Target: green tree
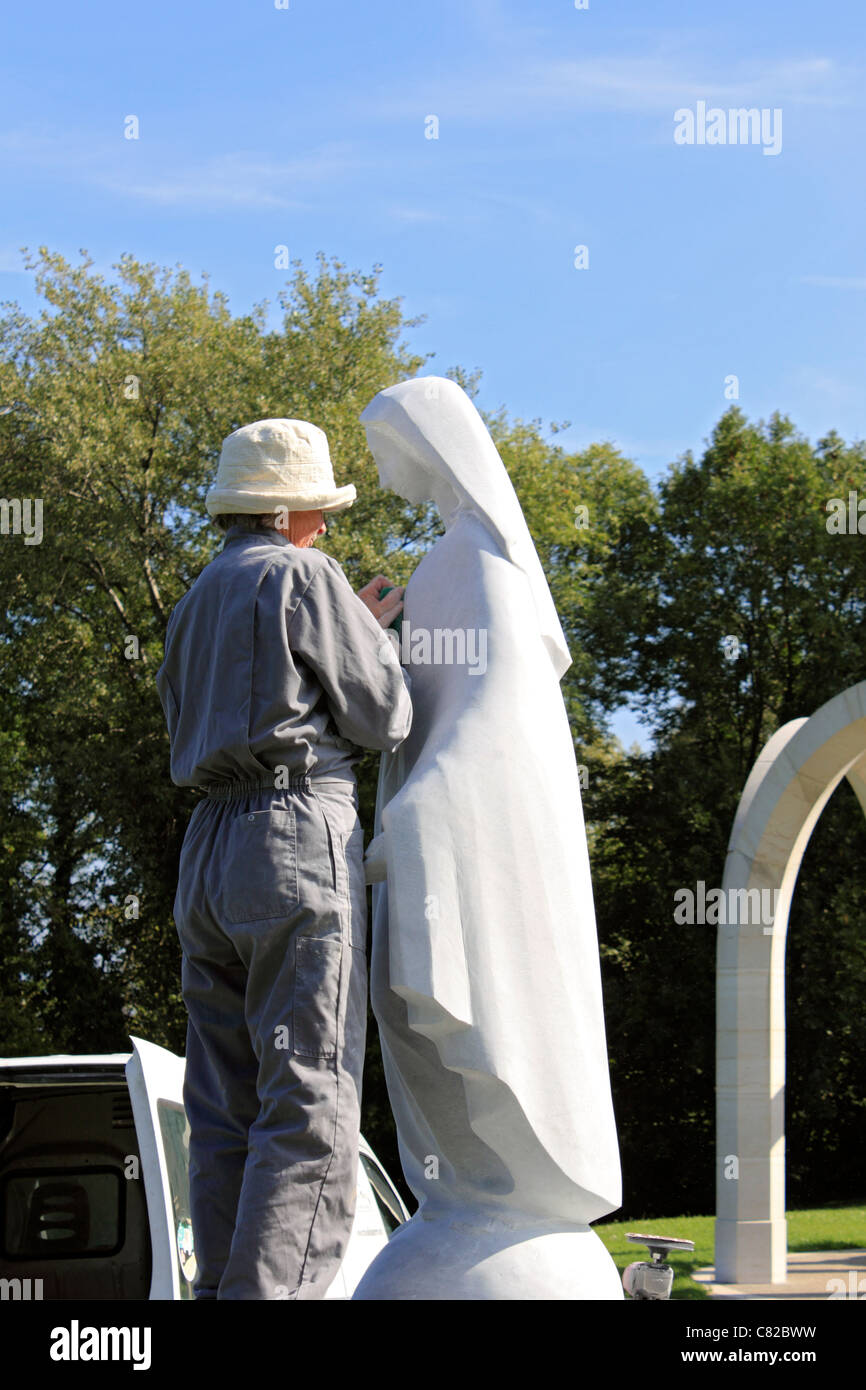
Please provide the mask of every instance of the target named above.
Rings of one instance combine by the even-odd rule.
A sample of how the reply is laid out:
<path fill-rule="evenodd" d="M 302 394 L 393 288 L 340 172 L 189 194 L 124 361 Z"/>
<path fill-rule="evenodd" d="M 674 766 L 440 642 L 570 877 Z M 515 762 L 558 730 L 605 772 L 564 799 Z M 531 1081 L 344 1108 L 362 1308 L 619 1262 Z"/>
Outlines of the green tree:
<path fill-rule="evenodd" d="M 321 257 L 314 276 L 296 262 L 277 329 L 268 329 L 265 304 L 237 317 L 208 282 L 123 257 L 112 282 L 43 249 L 30 263 L 46 307 L 35 319 L 5 305 L 0 354 L 0 495 L 42 500 L 44 538 L 31 546 L 20 533 L 0 537 L 0 575 L 8 601 L 0 637 L 0 831 L 4 850 L 0 934 L 7 969 L 0 993 L 1 1047 L 8 1052 L 123 1050 L 131 1030 L 182 1051 L 185 1027 L 172 908 L 180 846 L 197 795 L 170 784 L 166 730 L 154 683 L 169 612 L 222 543 L 203 508 L 223 437 L 242 423 L 269 416 L 313 418 L 328 433 L 338 481 L 355 481 L 359 501 L 331 523 L 324 544 L 356 587 L 380 570 L 403 584 L 441 529 L 434 511 L 381 492 L 358 416 L 375 393 L 425 365 L 405 344 L 401 301 L 380 299 L 377 279 Z M 657 490 L 608 443 L 572 452 L 561 446 L 562 427 L 510 419 L 504 409 L 486 415 L 541 555 L 574 660 L 562 683 L 581 762 L 590 770 L 585 799 L 599 923 L 612 1071 L 630 1211 L 708 1210 L 712 1201 L 714 935 L 710 927 L 677 928 L 672 919 L 675 888 L 720 880 L 733 811 L 754 757 L 773 730 L 860 678 L 866 578 L 860 537 L 827 530 L 827 500 L 864 486 L 866 450 L 830 435 L 813 448 L 781 417 L 753 426 L 735 409 L 723 416 L 700 460 L 681 458 Z M 841 788 L 814 835 L 795 897 L 789 956 L 789 1083 L 792 1185 L 815 1201 L 827 1192 L 827 1154 L 839 1190 L 852 1185 L 865 1122 L 857 1069 L 864 1035 L 858 1004 L 866 978 L 856 865 L 865 830 Z M 365 1081 L 364 1129 L 393 1172 L 400 1171 L 372 1017 Z M 610 735 L 610 714 L 625 698 L 635 700 L 656 731 L 652 755 L 626 754 Z M 363 820 L 371 827 L 377 758 L 366 754 L 359 768 Z M 455 366 L 447 372 L 475 395 L 479 377 Z"/>
<path fill-rule="evenodd" d="M 299 263 L 280 300 L 282 323 L 269 331 L 265 304 L 235 317 L 224 296 L 186 274 L 122 257 L 112 282 L 95 273 L 86 253 L 77 267 L 43 248 L 28 261 L 46 307 L 32 319 L 7 304 L 0 328 L 0 491 L 6 499 L 39 499 L 44 533 L 39 545 L 16 533 L 1 538 L 0 571 L 8 603 L 0 635 L 0 695 L 5 713 L 2 824 L 6 892 L 0 910 L 0 929 L 7 965 L 0 1008 L 5 1052 L 124 1050 L 130 1030 L 182 1051 L 186 1034 L 172 909 L 180 846 L 197 794 L 172 786 L 168 773 L 168 740 L 154 682 L 170 611 L 222 543 L 203 509 L 223 437 L 250 419 L 283 416 L 313 419 L 327 431 L 338 482 L 350 476 L 360 494 L 354 508 L 331 520 L 324 544 L 356 587 L 381 570 L 402 584 L 442 528 L 434 511 L 381 492 L 358 416 L 378 390 L 418 371 L 425 359 L 406 348 L 400 301 L 379 298 L 378 275 L 353 272 L 321 255 L 314 277 Z M 621 514 L 647 510 L 649 491 L 638 471 L 607 447 L 571 455 L 543 438 L 539 423 L 510 422 L 502 410 L 489 421 L 517 486 L 571 638 L 576 616 L 619 526 L 600 501 L 616 493 Z M 372 1018 L 365 1088 L 365 1130 L 392 1168 L 399 1166 Z M 601 716 L 580 698 L 593 667 L 590 652 L 578 652 L 565 686 L 576 727 L 588 745 L 601 738 Z M 372 826 L 377 760 L 371 753 L 359 765 L 362 817 Z M 474 395 L 479 378 L 455 367 L 448 372 Z M 588 502 L 594 519 L 585 530 L 575 526 L 576 507 Z"/>
<path fill-rule="evenodd" d="M 74 1051 L 124 1047 L 129 1029 L 182 1048 L 184 1027 L 172 906 L 179 848 L 195 795 L 172 786 L 168 778 L 167 735 L 154 684 L 169 612 L 222 542 L 202 506 L 224 436 L 249 419 L 310 413 L 329 430 L 338 472 L 352 469 L 370 519 L 373 468 L 366 456 L 358 410 L 383 384 L 416 371 L 422 362 L 398 342 L 405 324 L 397 302 L 377 299 L 377 280 L 321 261 L 315 282 L 299 268 L 283 300 L 283 331 L 266 332 L 264 304 L 248 315 L 231 316 L 224 296 L 191 283 L 189 276 L 122 258 L 113 284 L 93 272 L 88 257 L 76 268 L 43 249 L 30 264 L 47 307 L 34 321 L 7 307 L 0 370 L 0 486 L 5 499 L 40 499 L 43 511 L 43 543 L 28 545 L 22 534 L 2 537 L 0 570 L 8 604 L 0 638 L 0 684 L 10 748 L 4 825 L 5 867 L 16 888 L 5 904 L 10 943 L 32 947 L 12 993 L 55 1046 Z M 360 573 L 375 562 L 378 539 L 354 518 L 340 537 L 336 526 L 329 547 Z M 393 511 L 378 520 L 380 536 L 403 522 Z"/>
<path fill-rule="evenodd" d="M 830 435 L 813 448 L 781 416 L 754 426 L 735 408 L 722 417 L 699 461 L 686 454 L 661 483 L 657 518 L 625 526 L 600 587 L 609 600 L 608 621 L 586 633 L 597 657 L 602 702 L 610 706 L 629 694 L 654 728 L 656 743 L 651 755 L 626 757 L 607 772 L 591 802 L 593 857 L 614 1083 L 630 1211 L 713 1209 L 715 931 L 711 926 L 679 926 L 672 919 L 676 889 L 720 885 L 734 812 L 753 762 L 773 731 L 862 678 L 866 557 L 861 536 L 828 531 L 828 502 L 866 483 L 866 451 Z M 842 801 L 828 808 L 800 876 L 791 918 L 788 1097 L 794 1122 L 795 1186 L 814 1195 L 850 1185 L 851 1165 L 840 1148 L 865 1139 L 862 1099 L 854 1113 L 853 1057 L 863 1036 L 854 1000 L 866 986 L 862 946 L 864 913 L 857 905 L 857 865 L 862 851 L 860 818 L 839 817 Z M 835 970 L 846 974 L 845 990 L 831 987 Z M 818 1117 L 812 1098 L 820 1093 L 822 1112 Z"/>

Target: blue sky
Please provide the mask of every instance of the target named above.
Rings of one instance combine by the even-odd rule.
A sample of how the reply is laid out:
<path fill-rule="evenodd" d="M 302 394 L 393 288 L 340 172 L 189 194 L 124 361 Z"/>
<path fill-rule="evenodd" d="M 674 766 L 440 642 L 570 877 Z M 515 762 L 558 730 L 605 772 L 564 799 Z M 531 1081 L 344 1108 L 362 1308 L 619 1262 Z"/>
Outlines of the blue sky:
<path fill-rule="evenodd" d="M 209 275 L 239 313 L 263 298 L 275 303 L 287 273 L 274 267 L 275 245 L 312 266 L 318 249 L 362 270 L 383 263 L 382 292 L 403 295 L 405 312 L 428 317 L 410 336 L 413 347 L 436 354 L 426 370 L 482 369 L 481 407 L 571 424 L 562 442 L 576 446 L 608 438 L 654 477 L 687 448 L 698 449 L 726 405 L 725 378 L 737 376 L 740 407 L 754 420 L 781 409 L 813 440 L 833 427 L 848 439 L 866 436 L 864 401 L 866 33 L 862 0 L 688 0 L 590 0 L 586 10 L 567 0 L 289 0 L 285 10 L 268 0 L 150 0 L 147 6 L 46 1 L 7 9 L 0 23 L 0 166 L 4 193 L 0 223 L 0 298 L 36 305 L 18 247 L 45 244 L 75 260 L 84 246 L 104 272 L 123 253 Z M 781 111 L 779 154 L 765 154 L 761 144 L 676 144 L 674 112 L 710 107 Z M 124 139 L 124 118 L 138 116 L 139 139 Z M 577 245 L 588 247 L 588 268 L 574 268 Z M 424 137 L 430 115 L 438 118 L 438 140 Z M 637 727 L 627 718 L 616 727 L 629 740 Z"/>

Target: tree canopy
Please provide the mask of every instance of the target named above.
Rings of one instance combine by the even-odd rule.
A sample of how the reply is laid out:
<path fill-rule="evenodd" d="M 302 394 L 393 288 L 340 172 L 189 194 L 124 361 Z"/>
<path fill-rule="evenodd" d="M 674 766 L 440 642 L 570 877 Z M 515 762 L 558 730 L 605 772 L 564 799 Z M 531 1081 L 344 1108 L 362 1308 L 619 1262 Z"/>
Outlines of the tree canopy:
<path fill-rule="evenodd" d="M 0 539 L 0 574 L 7 602 L 0 637 L 0 830 L 2 837 L 0 1048 L 7 1054 L 127 1050 L 130 1030 L 183 1052 L 186 1022 L 172 909 L 181 841 L 197 796 L 169 782 L 167 735 L 155 684 L 169 614 L 223 541 L 203 509 L 223 438 L 245 422 L 277 415 L 309 419 L 326 430 L 338 482 L 354 481 L 359 501 L 332 521 L 322 546 L 341 563 L 355 589 L 380 570 L 402 584 L 440 531 L 435 512 L 381 491 L 358 416 L 377 391 L 427 366 L 404 339 L 417 322 L 379 293 L 379 266 L 366 275 L 320 255 L 314 275 L 296 261 L 270 328 L 266 303 L 234 316 L 224 296 L 184 272 L 121 258 L 112 281 L 43 248 L 28 260 L 45 307 L 33 318 L 7 303 L 0 320 L 0 489 L 8 522 Z M 861 678 L 866 564 L 858 534 L 828 529 L 827 502 L 864 486 L 866 447 L 830 435 L 812 447 L 784 417 L 754 424 L 733 408 L 721 417 L 699 460 L 686 453 L 656 487 L 609 442 L 570 452 L 560 441 L 563 427 L 510 418 L 505 409 L 485 415 L 535 538 L 574 660 L 562 683 L 580 764 L 589 769 L 585 800 L 602 958 L 610 1055 L 629 1211 L 711 1210 L 713 1186 L 713 930 L 674 924 L 674 891 L 699 879 L 719 884 L 734 810 L 754 758 L 773 731 Z M 813 837 L 795 897 L 789 952 L 789 1129 L 793 1188 L 817 1201 L 854 1192 L 866 1114 L 861 1085 L 866 954 L 856 866 L 864 832 L 854 799 L 840 787 Z M 400 1171 L 372 1017 L 363 1128 L 394 1171 Z M 655 731 L 651 752 L 625 751 L 611 735 L 612 713 L 628 699 Z M 369 835 L 375 792 L 376 755 L 366 755 L 360 767 L 362 817 Z M 25 499 L 41 506 L 41 540 L 10 524 Z M 479 377 L 455 366 L 446 373 L 475 395 Z"/>

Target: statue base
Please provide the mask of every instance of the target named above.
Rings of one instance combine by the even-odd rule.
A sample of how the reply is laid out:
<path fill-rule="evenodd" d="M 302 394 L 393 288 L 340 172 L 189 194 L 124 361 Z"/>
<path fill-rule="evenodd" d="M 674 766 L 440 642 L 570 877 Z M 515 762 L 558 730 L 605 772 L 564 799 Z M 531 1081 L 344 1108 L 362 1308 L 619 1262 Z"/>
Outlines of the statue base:
<path fill-rule="evenodd" d="M 594 1300 L 623 1301 L 624 1293 L 619 1272 L 598 1235 L 589 1227 L 550 1222 L 512 1212 L 497 1217 L 476 1209 L 471 1212 L 423 1215 L 420 1211 L 395 1231 L 386 1247 L 375 1258 L 355 1290 L 352 1300 Z"/>

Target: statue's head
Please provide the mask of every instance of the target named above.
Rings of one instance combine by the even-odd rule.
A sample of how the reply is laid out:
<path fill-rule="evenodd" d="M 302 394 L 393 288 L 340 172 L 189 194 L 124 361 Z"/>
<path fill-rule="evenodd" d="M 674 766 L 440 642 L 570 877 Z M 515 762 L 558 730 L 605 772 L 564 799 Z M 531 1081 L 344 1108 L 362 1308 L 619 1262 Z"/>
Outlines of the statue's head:
<path fill-rule="evenodd" d="M 472 431 L 479 427 L 486 434 L 483 423 L 468 396 L 454 381 L 439 377 L 415 377 L 380 392 L 361 415 L 370 449 L 376 461 L 381 485 L 394 491 L 410 502 L 434 501 L 444 515 L 452 511 L 468 497 L 455 468 L 455 449 L 459 452 L 461 438 L 468 443 Z M 464 447 L 464 461 L 471 471 L 474 451 Z"/>
<path fill-rule="evenodd" d="M 379 392 L 361 414 L 370 450 L 376 460 L 382 486 L 392 489 L 412 503 L 434 502 L 447 527 L 468 514 L 480 521 L 507 560 L 524 571 L 531 585 L 540 629 L 558 676 L 568 667 L 571 659 L 542 568 L 511 480 L 487 427 L 469 396 L 455 381 L 440 377 L 414 377 Z"/>

